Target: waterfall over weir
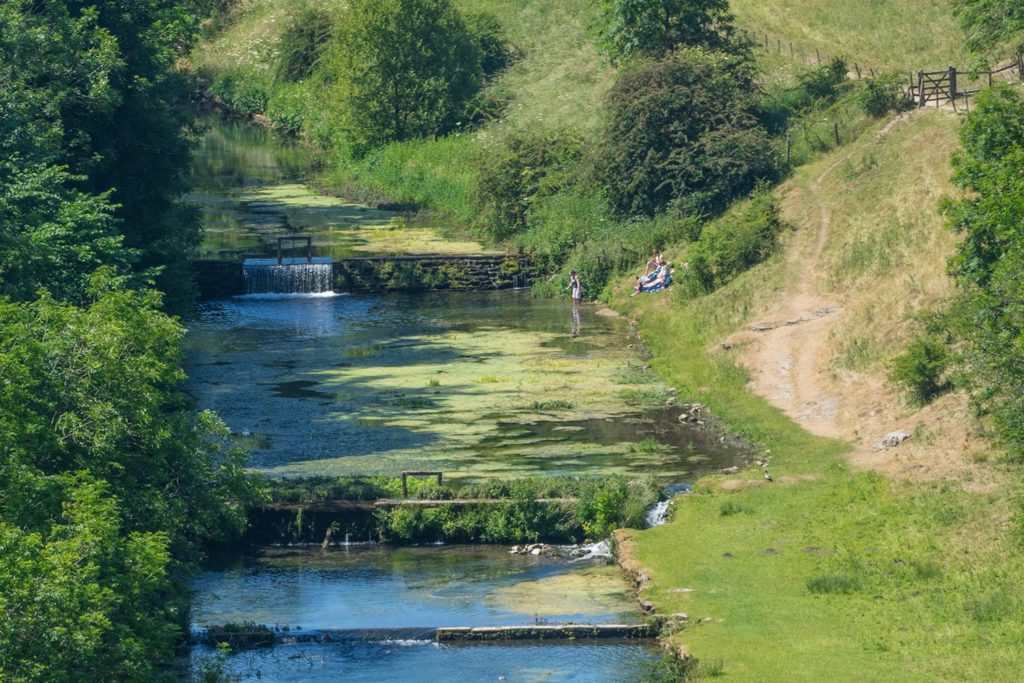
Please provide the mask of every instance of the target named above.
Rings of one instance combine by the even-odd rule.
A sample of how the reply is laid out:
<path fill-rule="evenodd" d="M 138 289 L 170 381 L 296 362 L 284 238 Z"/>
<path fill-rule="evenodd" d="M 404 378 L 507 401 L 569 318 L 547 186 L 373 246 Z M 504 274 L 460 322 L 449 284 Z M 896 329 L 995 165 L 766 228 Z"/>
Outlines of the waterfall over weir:
<path fill-rule="evenodd" d="M 315 257 L 310 259 L 304 258 L 247 258 L 243 263 L 243 273 L 247 294 L 306 294 L 329 293 L 333 288 L 333 274 L 332 259 L 328 257 Z"/>

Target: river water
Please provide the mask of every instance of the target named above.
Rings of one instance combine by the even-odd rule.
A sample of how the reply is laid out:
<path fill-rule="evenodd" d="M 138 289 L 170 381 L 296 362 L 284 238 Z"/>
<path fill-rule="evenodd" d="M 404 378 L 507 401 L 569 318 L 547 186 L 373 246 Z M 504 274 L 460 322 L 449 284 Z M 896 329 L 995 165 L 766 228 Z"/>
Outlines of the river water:
<path fill-rule="evenodd" d="M 700 472 L 741 462 L 742 454 L 680 421 L 675 396 L 652 372 L 626 322 L 602 308 L 532 298 L 528 291 L 401 295 L 259 295 L 205 302 L 187 337 L 189 391 L 200 407 L 216 410 L 251 454 L 249 466 L 275 476 L 393 474 L 406 469 L 443 470 L 449 480 L 561 474 L 655 476 L 667 483 L 688 481 Z M 440 646 L 423 636 L 425 628 L 553 622 L 622 622 L 641 618 L 616 567 L 514 555 L 497 548 L 353 548 L 334 551 L 266 551 L 261 557 L 207 570 L 196 581 L 192 628 L 247 622 L 334 633 L 331 642 L 297 642 L 231 655 L 226 667 L 244 681 L 627 681 L 636 679 L 656 653 L 636 643 Z M 213 124 L 198 154 L 194 202 L 201 208 L 207 230 L 203 256 L 236 259 L 273 255 L 278 235 L 313 234 L 316 255 L 333 256 L 401 250 L 479 250 L 472 242 L 451 243 L 427 227 L 403 225 L 395 215 L 321 195 L 303 183 L 311 163 L 307 155 L 243 126 Z M 211 656 L 213 650 L 200 644 L 191 653 L 194 663 Z"/>

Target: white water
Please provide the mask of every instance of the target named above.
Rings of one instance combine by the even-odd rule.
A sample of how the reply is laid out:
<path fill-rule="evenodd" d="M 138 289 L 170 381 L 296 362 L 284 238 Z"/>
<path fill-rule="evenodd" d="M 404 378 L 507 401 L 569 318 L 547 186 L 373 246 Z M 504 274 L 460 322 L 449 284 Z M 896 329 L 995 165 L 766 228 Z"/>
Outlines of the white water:
<path fill-rule="evenodd" d="M 669 509 L 671 500 L 665 500 L 659 502 L 649 509 L 646 514 L 645 519 L 648 528 L 655 527 L 662 525 L 668 520 Z"/>
<path fill-rule="evenodd" d="M 609 540 L 604 540 L 599 542 L 580 546 L 575 550 L 574 554 L 578 554 L 573 561 L 583 561 L 597 559 L 608 559 L 612 558 L 611 544 Z"/>
<path fill-rule="evenodd" d="M 275 259 L 260 259 L 250 258 L 243 262 L 243 275 L 248 295 L 257 295 L 331 294 L 333 286 L 333 270 L 331 258 L 315 258 L 310 260 L 291 258 L 279 261 Z"/>

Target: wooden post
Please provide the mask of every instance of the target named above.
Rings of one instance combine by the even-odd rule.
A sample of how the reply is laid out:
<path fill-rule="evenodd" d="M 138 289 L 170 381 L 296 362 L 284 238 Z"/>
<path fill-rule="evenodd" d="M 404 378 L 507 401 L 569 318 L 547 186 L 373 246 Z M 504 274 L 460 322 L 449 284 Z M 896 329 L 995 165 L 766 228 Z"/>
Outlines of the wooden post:
<path fill-rule="evenodd" d="M 438 470 L 437 475 L 437 483 L 438 487 L 442 486 L 443 482 L 443 472 Z"/>
<path fill-rule="evenodd" d="M 870 72 L 871 78 L 875 78 L 876 75 L 874 69 L 872 68 L 874 67 L 870 68 Z"/>
<path fill-rule="evenodd" d="M 792 60 L 795 56 L 795 53 L 793 44 L 791 41 L 789 45 L 790 49 L 790 54 Z M 1022 80 L 1024 80 L 1024 70 L 1022 70 Z"/>
<path fill-rule="evenodd" d="M 769 49 L 769 38 L 766 32 L 764 35 L 764 46 L 766 51 L 770 50 Z"/>
<path fill-rule="evenodd" d="M 957 93 L 957 70 L 954 66 L 950 66 L 948 71 L 949 85 L 949 97 L 951 101 L 954 101 L 954 107 Z"/>
<path fill-rule="evenodd" d="M 836 144 L 838 147 L 841 143 L 838 123 L 837 120 L 834 124 L 834 133 Z"/>
<path fill-rule="evenodd" d="M 991 70 L 990 69 L 987 73 L 988 87 L 992 88 L 993 84 L 993 74 Z"/>
<path fill-rule="evenodd" d="M 407 479 L 408 475 L 406 472 L 402 472 L 401 477 L 403 498 L 408 498 L 408 484 Z"/>
<path fill-rule="evenodd" d="M 777 52 L 781 54 L 782 53 L 781 40 L 782 39 L 777 39 Z"/>
<path fill-rule="evenodd" d="M 926 106 L 926 100 L 924 90 L 924 75 L 923 71 L 918 71 L 918 81 L 917 86 L 918 90 L 919 106 L 922 108 Z"/>
<path fill-rule="evenodd" d="M 786 138 L 786 161 L 788 167 L 791 163 L 792 140 L 790 131 L 787 127 Z"/>
<path fill-rule="evenodd" d="M 816 52 L 817 62 L 817 64 L 821 65 L 821 56 L 819 48 L 815 48 Z"/>
<path fill-rule="evenodd" d="M 855 61 L 854 65 L 856 72 L 858 81 L 862 78 L 860 66 Z"/>

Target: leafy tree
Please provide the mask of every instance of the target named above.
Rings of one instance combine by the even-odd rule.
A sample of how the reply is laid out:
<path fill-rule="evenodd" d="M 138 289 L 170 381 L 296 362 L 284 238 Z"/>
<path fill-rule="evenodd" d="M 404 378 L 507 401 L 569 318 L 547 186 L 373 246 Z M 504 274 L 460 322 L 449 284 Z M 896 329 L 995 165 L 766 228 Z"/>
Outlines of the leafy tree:
<path fill-rule="evenodd" d="M 384 143 L 447 133 L 459 126 L 466 104 L 480 88 L 482 77 L 480 48 L 461 17 L 449 0 L 353 0 L 339 22 L 331 50 L 331 73 L 337 81 L 333 90 L 340 103 L 340 117 L 354 153 L 361 154 Z"/>
<path fill-rule="evenodd" d="M 137 271 L 159 274 L 161 285 L 173 294 L 173 305 L 183 305 L 190 294 L 187 260 L 199 238 L 196 215 L 178 205 L 177 197 L 187 189 L 183 170 L 188 167 L 189 151 L 184 132 L 190 119 L 180 101 L 188 94 L 183 78 L 172 70 L 174 60 L 187 49 L 199 25 L 188 4 L 171 0 L 141 0 L 129 3 L 118 0 L 10 0 L 0 5 L 0 81 L 8 92 L 16 92 L 35 103 L 30 117 L 22 121 L 25 131 L 15 135 L 15 149 L 0 150 L 9 164 L 32 163 L 32 156 L 43 155 L 47 164 L 70 170 L 73 189 L 109 199 L 126 246 L 140 252 L 133 265 Z M 24 154 L 25 146 L 37 147 L 28 157 Z M 32 232 L 32 226 L 20 226 L 23 232 Z"/>
<path fill-rule="evenodd" d="M 1024 51 L 1024 4 L 1016 0 L 955 0 L 955 12 L 959 17 L 967 38 L 966 43 L 969 50 L 979 55 L 991 57 L 1008 48 L 1019 53 Z"/>
<path fill-rule="evenodd" d="M 212 415 L 191 413 L 179 386 L 184 377 L 181 367 L 181 340 L 185 330 L 173 319 L 160 312 L 160 296 L 153 291 L 142 293 L 120 289 L 101 274 L 92 281 L 92 301 L 85 309 L 58 302 L 46 295 L 31 304 L 0 303 L 0 401 L 0 455 L 12 466 L 42 477 L 80 471 L 108 484 L 110 493 L 118 498 L 125 530 L 166 532 L 180 558 L 189 554 L 194 544 L 242 530 L 245 518 L 238 504 L 251 494 L 242 472 L 242 455 L 229 448 L 224 428 Z M 55 517 L 59 510 L 42 505 L 1 505 L 20 489 L 11 482 L 0 481 L 0 504 L 11 523 L 36 529 L 43 520 Z"/>
<path fill-rule="evenodd" d="M 608 124 L 604 133 L 599 172 L 612 207 L 622 216 L 653 215 L 673 205 L 683 212 L 707 212 L 720 210 L 733 198 L 748 193 L 760 179 L 774 175 L 775 160 L 767 133 L 758 123 L 754 64 L 744 56 L 685 47 L 662 61 L 637 64 L 624 71 L 608 96 Z"/>
<path fill-rule="evenodd" d="M 333 26 L 333 19 L 329 12 L 319 7 L 305 5 L 289 16 L 287 24 L 278 41 L 278 62 L 276 68 L 276 78 L 286 82 L 294 82 L 303 80 L 309 77 L 318 65 L 330 39 Z"/>
<path fill-rule="evenodd" d="M 61 491 L 63 503 L 54 521 L 39 531 L 27 531 L 0 519 L 0 678 L 13 681 L 54 683 L 103 680 L 154 681 L 164 661 L 153 656 L 155 643 L 169 653 L 177 636 L 175 608 L 179 605 L 170 593 L 168 539 L 162 532 L 122 534 L 118 504 L 109 494 L 106 486 L 84 475 L 58 477 L 52 482 Z"/>
<path fill-rule="evenodd" d="M 979 406 L 992 415 L 1002 436 L 1019 453 L 1024 452 L 1024 177 L 1019 170 L 1024 167 L 1024 97 L 1006 85 L 980 93 L 976 107 L 961 128 L 962 149 L 954 158 L 954 182 L 965 192 L 964 197 L 946 206 L 951 226 L 964 236 L 950 267 L 960 286 L 960 296 L 951 317 L 963 342 L 962 374 Z"/>
<path fill-rule="evenodd" d="M 600 32 L 602 48 L 615 60 L 637 56 L 662 57 L 682 46 L 699 46 L 719 50 L 742 51 L 746 50 L 735 29 L 733 17 L 729 10 L 728 0 L 604 0 Z"/>

